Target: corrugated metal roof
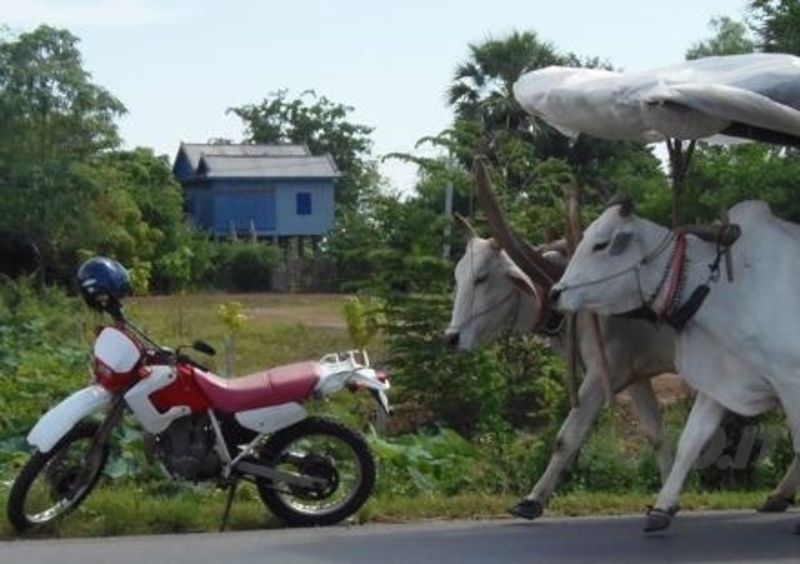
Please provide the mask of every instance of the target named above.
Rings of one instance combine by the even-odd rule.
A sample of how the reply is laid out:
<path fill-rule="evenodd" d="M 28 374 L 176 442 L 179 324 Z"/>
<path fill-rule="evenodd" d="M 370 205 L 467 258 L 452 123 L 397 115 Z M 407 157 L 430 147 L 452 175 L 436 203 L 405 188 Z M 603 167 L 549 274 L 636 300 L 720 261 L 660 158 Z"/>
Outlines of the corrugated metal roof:
<path fill-rule="evenodd" d="M 306 153 L 302 155 L 214 155 L 206 154 L 201 156 L 197 172 L 209 178 L 222 178 L 229 177 L 244 178 L 248 177 L 287 178 L 332 178 L 341 176 L 329 155 L 313 156 Z"/>
<path fill-rule="evenodd" d="M 193 169 L 197 170 L 201 159 L 204 155 L 249 157 L 270 156 L 278 157 L 289 156 L 309 156 L 310 152 L 307 146 L 303 144 L 216 144 L 182 143 L 180 149 L 184 151 Z"/>

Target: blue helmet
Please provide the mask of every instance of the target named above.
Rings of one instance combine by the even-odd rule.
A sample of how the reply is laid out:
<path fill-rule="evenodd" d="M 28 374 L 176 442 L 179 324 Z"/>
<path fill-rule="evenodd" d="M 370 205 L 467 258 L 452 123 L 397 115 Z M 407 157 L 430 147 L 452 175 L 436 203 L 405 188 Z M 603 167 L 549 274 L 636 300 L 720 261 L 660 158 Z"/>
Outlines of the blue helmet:
<path fill-rule="evenodd" d="M 130 277 L 128 271 L 118 261 L 105 257 L 95 257 L 83 263 L 77 271 L 77 277 L 82 296 L 89 307 L 103 311 L 110 308 L 115 309 L 121 299 L 130 293 Z"/>

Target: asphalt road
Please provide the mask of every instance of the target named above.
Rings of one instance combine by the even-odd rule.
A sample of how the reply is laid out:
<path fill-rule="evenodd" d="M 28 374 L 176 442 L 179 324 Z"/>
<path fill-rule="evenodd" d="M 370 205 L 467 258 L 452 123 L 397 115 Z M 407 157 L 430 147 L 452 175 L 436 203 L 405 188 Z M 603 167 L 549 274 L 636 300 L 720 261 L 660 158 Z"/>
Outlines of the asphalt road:
<path fill-rule="evenodd" d="M 642 516 L 575 518 L 545 518 L 532 522 L 508 519 L 480 521 L 437 521 L 408 524 L 343 526 L 321 529 L 304 529 L 88 539 L 19 540 L 0 542 L 0 563 L 5 564 L 85 564 L 102 563 L 125 564 L 217 564 L 221 563 L 250 564 L 355 564 L 434 563 L 438 564 L 567 563 L 649 563 L 800 563 L 800 537 L 792 532 L 800 518 L 797 514 L 769 515 L 747 512 L 681 513 L 669 531 L 653 534 L 641 533 Z"/>

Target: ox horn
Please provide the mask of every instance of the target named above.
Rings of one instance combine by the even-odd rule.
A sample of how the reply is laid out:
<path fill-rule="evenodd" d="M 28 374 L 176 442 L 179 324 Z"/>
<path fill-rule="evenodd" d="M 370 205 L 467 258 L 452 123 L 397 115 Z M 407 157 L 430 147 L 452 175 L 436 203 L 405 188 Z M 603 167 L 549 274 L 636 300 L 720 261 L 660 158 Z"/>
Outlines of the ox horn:
<path fill-rule="evenodd" d="M 473 161 L 473 174 L 476 186 L 476 197 L 486 216 L 495 237 L 511 258 L 532 280 L 546 287 L 546 294 L 563 272 L 563 268 L 547 260 L 531 246 L 526 243 L 509 225 L 499 206 L 485 166 L 485 157 L 476 156 Z M 578 407 L 579 401 L 577 393 L 578 347 L 574 314 L 567 314 L 567 348 L 570 352 L 568 358 L 568 369 L 565 374 L 566 384 L 572 407 Z"/>
<path fill-rule="evenodd" d="M 626 217 L 630 216 L 634 209 L 633 203 L 629 196 L 622 194 L 617 194 L 609 200 L 606 209 L 617 205 L 621 206 L 619 212 L 622 217 Z"/>
<path fill-rule="evenodd" d="M 473 175 L 476 188 L 476 196 L 478 203 L 485 213 L 493 235 L 514 262 L 534 281 L 549 288 L 558 280 L 563 272 L 561 267 L 547 260 L 530 245 L 525 242 L 509 225 L 497 201 L 485 164 L 486 159 L 482 156 L 476 156 L 473 160 Z"/>
<path fill-rule="evenodd" d="M 471 224 L 467 219 L 457 212 L 453 214 L 460 231 L 467 241 L 477 236 L 477 233 L 474 228 Z"/>

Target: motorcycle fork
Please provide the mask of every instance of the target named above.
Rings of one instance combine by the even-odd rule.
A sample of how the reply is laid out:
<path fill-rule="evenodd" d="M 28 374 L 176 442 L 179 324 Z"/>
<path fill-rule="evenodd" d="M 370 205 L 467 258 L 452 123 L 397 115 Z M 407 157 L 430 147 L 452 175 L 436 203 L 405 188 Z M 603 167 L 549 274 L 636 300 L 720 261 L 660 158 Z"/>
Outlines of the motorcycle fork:
<path fill-rule="evenodd" d="M 86 456 L 86 462 L 81 467 L 75 480 L 74 484 L 81 484 L 89 480 L 96 470 L 96 466 L 102 463 L 103 457 L 103 451 L 110 441 L 111 435 L 114 430 L 120 422 L 125 412 L 124 396 L 120 395 L 115 397 L 112 404 L 94 436 L 90 449 Z"/>

